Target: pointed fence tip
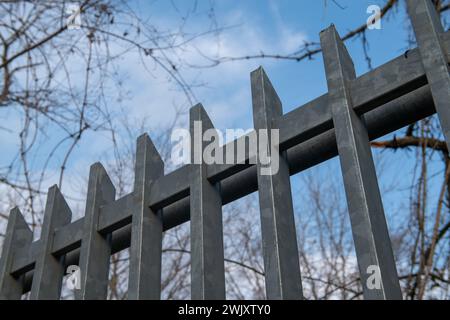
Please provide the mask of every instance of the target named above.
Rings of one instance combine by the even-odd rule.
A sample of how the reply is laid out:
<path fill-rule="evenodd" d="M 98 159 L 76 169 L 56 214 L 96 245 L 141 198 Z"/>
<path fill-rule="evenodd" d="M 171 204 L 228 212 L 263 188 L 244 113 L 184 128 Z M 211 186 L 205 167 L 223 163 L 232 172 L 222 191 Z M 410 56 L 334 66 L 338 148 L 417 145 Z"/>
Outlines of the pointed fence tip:
<path fill-rule="evenodd" d="M 142 133 L 137 139 L 138 141 L 144 139 L 148 137 L 149 139 L 149 137 L 148 133 L 144 132 L 146 133 Z"/>
<path fill-rule="evenodd" d="M 251 76 L 253 76 L 259 74 L 265 74 L 265 70 L 264 70 L 263 66 L 260 65 L 260 66 L 251 72 Z"/>

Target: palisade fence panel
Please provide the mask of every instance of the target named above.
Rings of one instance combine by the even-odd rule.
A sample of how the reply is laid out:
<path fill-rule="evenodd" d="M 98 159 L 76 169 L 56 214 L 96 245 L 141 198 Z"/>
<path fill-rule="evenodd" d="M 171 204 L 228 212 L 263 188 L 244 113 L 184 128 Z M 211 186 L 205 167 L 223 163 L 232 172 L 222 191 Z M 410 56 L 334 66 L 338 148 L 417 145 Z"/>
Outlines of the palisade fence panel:
<path fill-rule="evenodd" d="M 422 119 L 437 113 L 448 146 L 450 146 L 450 31 L 445 33 L 431 0 L 408 0 L 407 5 L 418 47 L 357 78 L 352 60 L 333 25 L 321 32 L 320 36 L 328 87 L 328 93 L 284 115 L 280 100 L 264 70 L 260 68 L 251 73 L 251 81 L 255 131 L 221 147 L 227 159 L 236 159 L 237 145 L 246 144 L 245 157 L 233 164 L 197 163 L 205 147 L 200 141 L 193 141 L 192 162 L 164 176 L 164 163 L 149 137 L 145 134 L 137 139 L 134 192 L 115 200 L 115 189 L 101 163 L 92 164 L 90 171 L 85 217 L 71 223 L 71 211 L 56 185 L 49 189 L 40 240 L 32 242 L 32 233 L 18 208 L 11 209 L 0 264 L 0 299 L 20 299 L 22 294 L 31 291 L 30 299 L 59 299 L 62 279 L 67 266 L 78 265 L 80 269 L 81 287 L 76 293 L 76 299 L 106 299 L 110 255 L 130 247 L 130 267 L 128 295 L 129 299 L 159 299 L 161 290 L 161 249 L 163 232 L 190 220 L 191 226 L 191 294 L 193 299 L 225 299 L 225 289 L 222 222 L 222 206 L 256 191 L 259 193 L 261 227 L 267 299 L 302 299 L 303 295 L 289 177 L 339 155 L 364 299 L 402 299 L 401 292 L 370 147 L 370 141 Z M 270 147 L 279 164 L 279 171 L 264 176 L 262 163 L 249 161 L 255 158 L 253 147 L 244 142 L 259 129 L 279 129 L 279 144 Z M 214 127 L 202 105 L 196 105 L 190 112 L 191 132 L 198 124 L 201 132 Z M 367 286 L 372 267 L 378 271 L 381 287 Z M 234 154 L 226 154 L 226 150 L 234 150 Z"/>

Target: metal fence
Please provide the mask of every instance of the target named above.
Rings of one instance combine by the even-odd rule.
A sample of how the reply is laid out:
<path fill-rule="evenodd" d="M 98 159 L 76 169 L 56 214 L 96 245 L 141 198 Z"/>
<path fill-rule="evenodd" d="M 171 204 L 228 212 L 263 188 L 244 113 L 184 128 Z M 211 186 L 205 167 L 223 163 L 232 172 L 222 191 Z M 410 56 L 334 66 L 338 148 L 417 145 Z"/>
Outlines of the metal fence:
<path fill-rule="evenodd" d="M 431 115 L 437 112 L 446 141 L 450 146 L 450 86 L 449 63 L 450 33 L 444 31 L 431 0 L 408 0 L 407 6 L 419 47 L 357 78 L 352 61 L 333 25 L 321 32 L 320 37 L 328 85 L 328 93 L 284 115 L 279 99 L 262 67 L 251 73 L 251 82 L 255 129 L 279 129 L 279 152 L 270 155 L 279 159 L 279 171 L 273 175 L 261 175 L 261 162 L 249 164 L 250 152 L 246 153 L 246 163 L 232 164 L 188 164 L 164 176 L 164 164 L 148 136 L 143 134 L 137 141 L 134 192 L 115 200 L 115 189 L 101 163 L 91 165 L 84 218 L 71 222 L 71 211 L 56 185 L 49 189 L 40 239 L 33 242 L 32 233 L 17 207 L 10 214 L 0 265 L 0 299 L 18 299 L 31 289 L 30 299 L 59 299 L 66 266 L 77 264 L 81 273 L 81 289 L 76 291 L 77 299 L 106 299 L 107 293 L 110 255 L 130 246 L 128 299 L 160 299 L 161 286 L 162 232 L 191 220 L 191 299 L 225 299 L 225 287 L 222 221 L 222 206 L 255 191 L 259 191 L 259 199 L 267 299 L 299 299 L 303 297 L 290 184 L 290 176 L 339 155 L 364 299 L 402 299 L 401 292 L 370 147 L 370 141 Z M 202 106 L 198 105 L 190 110 L 190 128 L 192 132 L 194 121 L 202 121 L 204 131 L 213 126 Z M 371 266 L 378 270 L 381 286 L 370 289 L 367 282 Z M 229 143 L 234 145 L 245 142 L 247 135 Z"/>

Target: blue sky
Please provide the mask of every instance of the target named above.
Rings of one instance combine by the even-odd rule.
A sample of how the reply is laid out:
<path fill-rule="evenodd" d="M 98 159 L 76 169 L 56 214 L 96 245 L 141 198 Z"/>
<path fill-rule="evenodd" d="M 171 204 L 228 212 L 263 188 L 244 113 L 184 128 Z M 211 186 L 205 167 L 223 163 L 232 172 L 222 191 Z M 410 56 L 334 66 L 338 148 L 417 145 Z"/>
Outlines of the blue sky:
<path fill-rule="evenodd" d="M 369 5 L 385 5 L 385 0 L 338 0 L 340 7 L 330 0 L 307 1 L 269 0 L 245 1 L 215 0 L 214 11 L 218 26 L 227 27 L 219 36 L 212 35 L 201 37 L 193 42 L 193 46 L 179 53 L 182 59 L 194 65 L 204 65 L 208 62 L 198 55 L 197 49 L 210 56 L 241 56 L 257 54 L 262 51 L 267 54 L 288 54 L 294 51 L 305 41 L 319 42 L 319 32 L 333 23 L 341 35 L 365 23 L 369 15 L 366 11 Z M 197 100 L 203 104 L 217 128 L 253 128 L 251 103 L 250 72 L 262 65 L 268 74 L 283 103 L 285 113 L 319 96 L 327 91 L 321 54 L 309 61 L 296 62 L 284 60 L 265 59 L 228 62 L 212 68 L 182 68 L 181 72 L 188 82 L 200 82 L 206 85 L 195 89 Z M 124 109 L 130 118 L 138 120 L 147 117 L 154 126 L 147 129 L 152 137 L 159 126 L 167 124 L 173 118 L 172 105 L 182 105 L 187 108 L 183 94 L 175 87 L 166 81 L 166 75 L 161 71 L 155 70 L 151 76 L 143 68 L 137 56 L 131 55 L 121 61 L 118 69 L 124 78 L 124 85 L 129 92 L 129 97 L 120 104 L 112 100 L 109 107 L 114 111 Z M 369 52 L 373 67 L 383 64 L 403 53 L 408 48 L 409 24 L 402 1 L 395 14 L 383 20 L 381 30 L 367 31 L 367 38 L 370 44 Z M 174 0 L 176 11 L 170 1 L 132 1 L 132 6 L 141 14 L 150 18 L 152 22 L 162 30 L 177 28 L 180 23 L 180 17 L 192 9 L 194 1 Z M 84 140 L 75 150 L 68 165 L 68 177 L 87 177 L 89 165 L 112 149 L 106 134 L 95 132 L 87 134 Z M 411 168 L 403 164 L 409 155 L 386 153 L 382 160 L 390 163 L 381 182 L 382 191 L 399 178 L 406 187 L 412 182 L 407 175 Z M 207 15 L 211 1 L 197 1 L 196 9 L 187 20 L 185 31 L 195 33 L 205 31 L 211 22 Z M 4 151 L 0 155 L 0 164 L 4 166 L 9 160 L 9 155 L 18 147 L 13 132 L 18 129 L 17 118 L 5 111 L 1 111 L 0 117 L 9 119 L 6 124 L 13 131 L 11 135 L 4 133 L 0 140 Z M 356 38 L 346 43 L 355 65 L 358 76 L 368 71 L 360 39 Z M 336 159 L 313 170 L 326 170 L 336 173 L 339 180 L 338 160 Z M 393 203 L 397 209 L 401 194 L 392 193 L 382 196 L 388 207 Z M 301 187 L 297 176 L 293 181 L 294 192 Z M 48 151 L 44 146 L 37 154 L 38 158 Z M 52 164 L 55 170 L 61 164 L 56 161 Z M 375 152 L 375 159 L 379 158 L 378 152 Z M 49 179 L 55 181 L 57 175 Z M 38 164 L 34 170 L 40 170 Z"/>
<path fill-rule="evenodd" d="M 243 56 L 261 53 L 286 54 L 293 52 L 305 41 L 318 41 L 319 32 L 334 22 L 341 35 L 364 23 L 369 16 L 366 11 L 369 5 L 376 4 L 383 6 L 385 1 L 340 0 L 339 4 L 346 9 L 342 9 L 330 1 L 283 1 L 238 1 L 220 0 L 214 2 L 215 13 L 218 25 L 230 28 L 223 31 L 219 37 L 205 37 L 194 43 L 202 52 L 215 56 Z M 283 103 L 285 113 L 322 94 L 327 92 L 321 54 L 310 61 L 299 62 L 267 59 L 225 63 L 215 68 L 186 70 L 185 77 L 194 81 L 206 82 L 207 86 L 196 90 L 196 96 L 209 112 L 217 127 L 234 125 L 243 127 L 252 125 L 249 77 L 250 72 L 260 65 L 264 67 L 276 89 Z M 407 37 L 407 29 L 409 22 L 404 13 L 404 8 L 400 7 L 395 19 L 383 20 L 381 30 L 368 31 L 367 36 L 370 43 L 370 54 L 374 67 L 384 63 L 404 52 L 408 48 Z M 169 1 L 154 1 L 147 7 L 139 2 L 140 11 L 149 11 L 150 17 L 155 18 L 161 26 L 169 28 L 179 22 L 179 17 L 191 9 L 193 1 L 174 1 L 179 11 L 175 12 Z M 204 14 L 209 8 L 209 1 L 199 1 L 197 5 L 197 15 L 190 16 L 186 29 L 194 33 L 204 31 L 209 21 Z M 368 71 L 360 40 L 356 39 L 346 44 L 354 60 L 357 73 L 362 74 Z M 151 91 L 150 85 L 128 70 L 132 82 L 136 82 L 135 87 L 142 91 L 134 94 L 134 99 L 152 104 L 151 99 L 143 98 L 143 91 Z M 194 64 L 204 65 L 208 62 L 187 51 L 188 61 Z M 150 109 L 158 116 L 165 108 L 154 104 Z M 134 108 L 143 109 L 142 103 L 137 103 Z M 167 92 L 160 91 L 161 95 L 167 96 Z M 127 64 L 126 69 L 135 71 Z M 160 95 L 152 100 L 161 99 Z"/>

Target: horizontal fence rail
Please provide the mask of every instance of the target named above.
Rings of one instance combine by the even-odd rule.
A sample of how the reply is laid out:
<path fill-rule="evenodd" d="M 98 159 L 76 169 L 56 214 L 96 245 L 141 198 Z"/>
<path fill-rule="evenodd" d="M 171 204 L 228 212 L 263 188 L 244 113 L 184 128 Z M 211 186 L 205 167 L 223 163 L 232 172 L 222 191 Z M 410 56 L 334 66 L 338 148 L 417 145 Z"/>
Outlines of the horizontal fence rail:
<path fill-rule="evenodd" d="M 101 163 L 92 164 L 90 171 L 85 216 L 71 223 L 71 211 L 56 185 L 49 189 L 40 240 L 32 242 L 32 233 L 18 208 L 11 209 L 0 264 L 0 299 L 20 299 L 23 293 L 31 291 L 30 299 L 59 299 L 64 271 L 68 265 L 80 265 L 81 288 L 76 293 L 76 299 L 106 299 L 110 255 L 130 246 L 129 299 L 159 299 L 161 291 L 161 261 L 163 232 L 188 221 L 191 225 L 191 295 L 193 299 L 225 299 L 224 256 L 222 226 L 222 206 L 256 191 L 259 195 L 261 227 L 267 299 L 302 299 L 303 295 L 290 183 L 290 176 L 337 156 L 340 160 L 352 231 L 365 299 L 402 299 L 401 293 L 369 142 L 437 112 L 447 143 L 450 147 L 450 32 L 444 32 L 439 17 L 430 0 L 408 0 L 407 5 L 418 47 L 357 78 L 352 60 L 333 25 L 321 32 L 320 36 L 328 87 L 328 93 L 285 114 L 275 90 L 263 69 L 259 68 L 251 73 L 251 83 L 255 129 L 279 129 L 279 145 L 275 145 L 271 156 L 279 160 L 279 171 L 271 175 L 264 175 L 259 160 L 254 165 L 255 151 L 247 145 L 244 162 L 236 164 L 196 164 L 195 158 L 202 154 L 205 145 L 191 141 L 201 149 L 192 151 L 191 163 L 165 175 L 163 161 L 149 137 L 145 134 L 137 139 L 134 191 L 125 196 L 115 200 L 115 189 Z M 190 111 L 191 132 L 199 122 L 203 131 L 215 128 L 203 107 L 197 104 Z M 367 286 L 368 268 L 374 266 L 379 272 L 382 287 L 373 289 Z M 252 132 L 220 148 L 227 158 L 226 151 L 248 139 Z"/>

